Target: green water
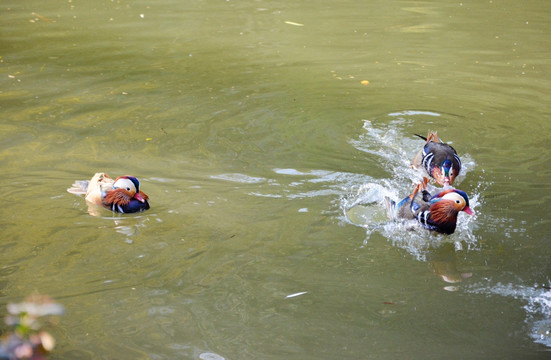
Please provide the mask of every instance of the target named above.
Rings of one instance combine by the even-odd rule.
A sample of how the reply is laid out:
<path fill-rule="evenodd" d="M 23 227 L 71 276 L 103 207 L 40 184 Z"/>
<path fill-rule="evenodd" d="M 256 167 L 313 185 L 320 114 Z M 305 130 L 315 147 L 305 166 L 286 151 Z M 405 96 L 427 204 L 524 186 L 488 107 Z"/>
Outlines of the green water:
<path fill-rule="evenodd" d="M 395 359 L 548 359 L 551 344 L 550 241 L 551 86 L 551 3 L 540 1 L 314 1 L 58 1 L 4 1 L 0 6 L 0 101 L 2 220 L 0 275 L 0 308 L 37 290 L 64 304 L 67 313 L 51 331 L 58 342 L 51 359 Z M 385 222 L 381 207 L 370 195 L 405 196 L 413 184 L 408 162 L 423 143 L 412 134 L 434 129 L 464 158 L 465 171 L 456 184 L 473 198 L 475 218 L 460 217 L 458 231 L 449 237 L 409 231 Z M 151 210 L 137 215 L 89 215 L 84 200 L 65 191 L 75 179 L 88 179 L 98 170 L 116 176 L 129 173 L 140 178 L 142 189 L 151 199 Z M 441 276 L 463 281 L 449 284 Z"/>

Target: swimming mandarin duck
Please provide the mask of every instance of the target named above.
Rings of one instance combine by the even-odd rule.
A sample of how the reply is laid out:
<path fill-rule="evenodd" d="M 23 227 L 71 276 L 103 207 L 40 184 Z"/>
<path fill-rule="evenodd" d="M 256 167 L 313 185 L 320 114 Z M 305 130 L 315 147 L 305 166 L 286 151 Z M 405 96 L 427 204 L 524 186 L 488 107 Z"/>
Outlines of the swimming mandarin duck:
<path fill-rule="evenodd" d="M 421 166 L 426 170 L 427 174 L 435 180 L 439 185 L 446 186 L 452 185 L 456 177 L 459 173 L 461 169 L 461 161 L 454 148 L 451 146 L 442 142 L 438 137 L 437 132 L 429 131 L 427 138 L 417 134 L 415 135 L 427 141 L 426 142 L 422 150 L 414 157 L 412 164 L 416 168 Z"/>
<path fill-rule="evenodd" d="M 131 213 L 144 211 L 150 208 L 147 195 L 140 190 L 140 185 L 139 181 L 136 177 L 127 175 L 118 177 L 114 180 L 105 173 L 96 173 L 90 181 L 76 181 L 67 191 L 74 194 L 80 195 L 84 195 L 87 202 L 104 207 L 118 213 Z"/>
<path fill-rule="evenodd" d="M 463 211 L 470 215 L 474 214 L 469 206 L 469 200 L 467 194 L 461 190 L 453 189 L 447 189 L 433 196 L 425 189 L 426 182 L 417 186 L 413 193 L 396 204 L 391 198 L 385 197 L 385 203 L 390 220 L 401 219 L 416 220 L 425 228 L 429 230 L 445 234 L 451 234 L 455 231 L 459 211 Z"/>

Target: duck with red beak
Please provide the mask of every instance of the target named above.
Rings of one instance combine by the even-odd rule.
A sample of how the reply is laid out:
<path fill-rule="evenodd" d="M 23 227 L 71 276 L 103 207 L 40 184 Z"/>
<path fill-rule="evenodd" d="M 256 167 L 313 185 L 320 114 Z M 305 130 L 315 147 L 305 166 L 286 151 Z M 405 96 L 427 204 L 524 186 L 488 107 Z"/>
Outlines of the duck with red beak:
<path fill-rule="evenodd" d="M 123 213 L 132 213 L 144 211 L 150 208 L 148 196 L 140 190 L 140 185 L 139 181 L 136 177 L 128 175 L 120 176 L 114 180 L 105 173 L 96 173 L 90 181 L 77 181 L 67 191 L 74 194 L 84 195 L 87 202 L 107 208 L 114 212 Z"/>

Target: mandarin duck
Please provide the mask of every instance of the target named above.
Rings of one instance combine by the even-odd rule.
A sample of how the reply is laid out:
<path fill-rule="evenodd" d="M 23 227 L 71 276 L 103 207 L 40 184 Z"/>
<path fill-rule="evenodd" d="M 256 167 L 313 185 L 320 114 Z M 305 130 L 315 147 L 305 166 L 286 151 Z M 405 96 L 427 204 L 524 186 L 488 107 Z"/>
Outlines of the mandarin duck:
<path fill-rule="evenodd" d="M 473 213 L 469 206 L 469 200 L 466 193 L 457 189 L 447 189 L 433 196 L 426 190 L 427 179 L 424 182 L 416 187 L 413 193 L 396 204 L 396 203 L 386 196 L 384 201 L 389 216 L 391 220 L 401 219 L 416 220 L 425 228 L 429 230 L 445 234 L 453 234 L 456 228 L 458 214 L 461 210 L 472 216 Z"/>
<path fill-rule="evenodd" d="M 442 142 L 438 137 L 437 132 L 429 131 L 428 136 L 426 137 L 416 134 L 415 135 L 427 141 L 426 142 L 423 148 L 415 157 L 412 163 L 413 167 L 417 168 L 422 166 L 430 177 L 434 179 L 439 185 L 446 186 L 452 185 L 456 177 L 459 173 L 461 169 L 461 161 L 454 148 L 451 146 Z"/>
<path fill-rule="evenodd" d="M 118 213 L 131 213 L 144 211 L 150 208 L 147 195 L 140 190 L 140 185 L 139 181 L 136 177 L 127 175 L 121 176 L 114 180 L 105 173 L 97 173 L 88 181 L 75 181 L 71 188 L 67 189 L 68 192 L 79 195 L 85 195 L 85 200 L 90 203 L 104 207 Z"/>

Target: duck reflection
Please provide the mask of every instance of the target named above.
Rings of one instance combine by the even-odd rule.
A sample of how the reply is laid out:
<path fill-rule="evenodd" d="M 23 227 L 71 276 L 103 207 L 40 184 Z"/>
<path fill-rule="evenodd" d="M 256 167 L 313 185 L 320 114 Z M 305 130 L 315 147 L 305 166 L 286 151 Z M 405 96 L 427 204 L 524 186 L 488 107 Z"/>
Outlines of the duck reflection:
<path fill-rule="evenodd" d="M 444 281 L 451 284 L 460 282 L 464 279 L 471 277 L 473 273 L 462 273 L 457 269 L 455 247 L 453 243 L 445 243 L 440 246 L 431 250 L 427 256 L 427 260 L 435 274 L 439 276 Z"/>

